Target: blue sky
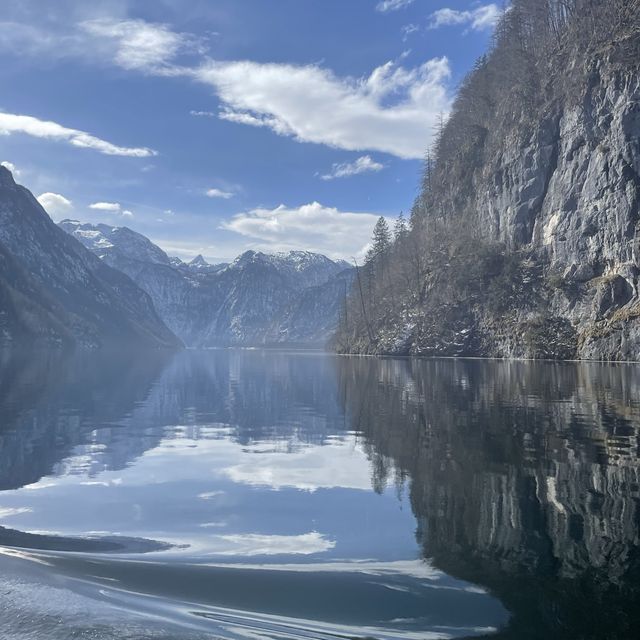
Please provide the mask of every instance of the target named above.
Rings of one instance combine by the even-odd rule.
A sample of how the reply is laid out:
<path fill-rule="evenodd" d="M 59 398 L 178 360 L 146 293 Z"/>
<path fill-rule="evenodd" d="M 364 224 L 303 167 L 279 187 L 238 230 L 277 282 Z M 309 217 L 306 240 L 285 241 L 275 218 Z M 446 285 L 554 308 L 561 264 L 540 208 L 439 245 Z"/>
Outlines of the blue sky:
<path fill-rule="evenodd" d="M 408 211 L 417 191 L 421 164 L 439 114 L 447 112 L 458 83 L 489 44 L 500 4 L 462 0 L 153 0 L 4 0 L 0 25 L 0 78 L 3 90 L 0 100 L 0 161 L 16 170 L 18 181 L 30 188 L 55 220 L 66 218 L 128 226 L 150 237 L 171 254 L 188 259 L 200 253 L 211 260 L 227 260 L 250 248 L 269 251 L 306 249 L 346 258 L 363 253 L 376 217 Z"/>

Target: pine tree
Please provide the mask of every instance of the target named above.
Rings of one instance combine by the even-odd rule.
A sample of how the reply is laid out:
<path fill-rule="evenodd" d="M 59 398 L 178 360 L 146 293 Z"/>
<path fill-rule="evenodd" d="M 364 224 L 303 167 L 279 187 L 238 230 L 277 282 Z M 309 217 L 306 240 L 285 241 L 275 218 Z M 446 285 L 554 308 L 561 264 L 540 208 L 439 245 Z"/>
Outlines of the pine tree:
<path fill-rule="evenodd" d="M 367 254 L 367 263 L 374 262 L 380 262 L 391 245 L 391 234 L 385 218 L 381 216 L 378 220 L 374 228 L 372 239 L 372 245 Z"/>
<path fill-rule="evenodd" d="M 429 149 L 426 154 L 424 163 L 423 172 L 423 180 L 422 185 L 424 194 L 428 196 L 433 193 L 433 185 L 434 163 L 432 154 Z"/>
<path fill-rule="evenodd" d="M 402 243 L 408 234 L 408 230 L 403 213 L 404 212 L 400 212 L 395 224 L 394 229 L 394 243 Z"/>

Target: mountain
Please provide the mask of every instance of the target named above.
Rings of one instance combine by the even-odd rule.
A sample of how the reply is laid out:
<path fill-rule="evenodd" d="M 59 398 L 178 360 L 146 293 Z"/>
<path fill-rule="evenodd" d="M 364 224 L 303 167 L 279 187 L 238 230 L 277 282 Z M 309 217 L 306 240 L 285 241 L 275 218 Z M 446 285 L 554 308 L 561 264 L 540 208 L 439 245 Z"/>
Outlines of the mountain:
<path fill-rule="evenodd" d="M 200 255 L 188 263 L 169 256 L 144 236 L 127 228 L 65 220 L 58 225 L 110 266 L 126 274 L 150 295 L 160 316 L 168 326 L 189 346 L 210 346 L 284 344 L 323 345 L 335 331 L 344 299 L 351 282 L 351 269 L 345 261 L 334 261 L 322 255 L 304 251 L 294 251 L 272 255 L 254 251 L 246 251 L 230 264 L 211 265 Z"/>
<path fill-rule="evenodd" d="M 149 297 L 122 273 L 111 268 L 58 228 L 27 188 L 16 184 L 10 171 L 0 166 L 0 341 L 4 344 L 71 344 L 94 347 L 123 344 L 157 347 L 175 347 L 181 344 L 160 320 Z"/>
<path fill-rule="evenodd" d="M 322 346 L 329 340 L 336 328 L 343 300 L 350 285 L 351 269 L 342 261 L 335 262 L 322 255 L 297 251 L 272 255 L 248 250 L 210 280 L 219 304 L 203 337 L 203 344 L 273 344 L 292 343 Z"/>
<path fill-rule="evenodd" d="M 193 313 L 200 307 L 199 291 L 190 284 L 188 267 L 180 262 L 180 268 L 158 247 L 144 236 L 127 228 L 100 224 L 83 224 L 77 221 L 65 220 L 58 224 L 60 228 L 75 238 L 104 263 L 126 275 L 151 297 L 156 310 L 167 326 L 187 344 L 191 342 L 190 330 L 198 326 L 198 320 Z"/>
<path fill-rule="evenodd" d="M 495 43 L 461 85 L 449 118 L 439 129 L 435 145 L 427 154 L 421 192 L 413 208 L 409 228 L 398 227 L 395 241 L 381 225 L 377 230 L 376 247 L 362 274 L 368 285 L 352 290 L 348 306 L 349 325 L 340 329 L 335 342 L 338 351 L 433 355 L 640 360 L 640 58 L 640 3 L 635 0 L 548 0 L 513 0 L 496 29 Z"/>
<path fill-rule="evenodd" d="M 191 272 L 206 273 L 215 273 L 228 265 L 224 264 L 211 264 L 206 261 L 202 255 L 198 255 L 188 263 L 182 263 L 181 266 Z"/>

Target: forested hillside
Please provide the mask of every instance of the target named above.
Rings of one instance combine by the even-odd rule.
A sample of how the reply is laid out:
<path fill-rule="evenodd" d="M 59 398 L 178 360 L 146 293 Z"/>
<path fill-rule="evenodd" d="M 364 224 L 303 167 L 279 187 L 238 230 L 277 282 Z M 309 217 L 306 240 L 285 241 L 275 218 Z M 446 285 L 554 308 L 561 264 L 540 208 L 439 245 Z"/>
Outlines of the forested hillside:
<path fill-rule="evenodd" d="M 513 0 L 496 29 L 492 47 L 462 83 L 451 113 L 438 129 L 434 147 L 426 151 L 421 189 L 406 224 L 401 218 L 393 231 L 381 220 L 376 228 L 372 248 L 350 294 L 335 341 L 337 351 L 348 352 L 517 357 L 640 359 L 640 299 L 638 295 L 640 211 L 640 0 Z"/>

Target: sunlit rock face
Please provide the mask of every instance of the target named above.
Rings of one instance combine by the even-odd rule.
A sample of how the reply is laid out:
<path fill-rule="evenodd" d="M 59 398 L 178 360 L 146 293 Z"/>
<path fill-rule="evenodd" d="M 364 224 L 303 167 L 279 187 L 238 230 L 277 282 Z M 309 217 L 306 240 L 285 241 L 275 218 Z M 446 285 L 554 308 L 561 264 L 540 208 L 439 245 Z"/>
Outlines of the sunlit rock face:
<path fill-rule="evenodd" d="M 549 301 L 550 313 L 567 319 L 575 327 L 577 356 L 593 359 L 638 359 L 640 355 L 640 300 L 637 295 L 640 258 L 638 236 L 640 189 L 640 118 L 637 105 L 640 98 L 640 80 L 635 69 L 604 59 L 593 64 L 572 96 L 559 96 L 555 105 L 544 115 L 538 114 L 533 133 L 522 143 L 513 131 L 513 140 L 508 136 L 499 154 L 492 156 L 476 175 L 479 188 L 469 203 L 479 220 L 483 232 L 514 249 L 529 247 L 537 258 L 553 272 L 559 285 Z"/>
<path fill-rule="evenodd" d="M 72 344 L 97 347 L 115 343 L 132 343 L 148 346 L 177 346 L 181 343 L 160 320 L 149 297 L 126 275 L 109 267 L 55 226 L 39 203 L 27 189 L 15 183 L 9 169 L 0 166 L 0 342 L 12 344 Z"/>
<path fill-rule="evenodd" d="M 322 255 L 304 251 L 294 251 L 273 255 L 252 251 L 245 252 L 230 264 L 210 265 L 200 255 L 188 263 L 169 256 L 145 237 L 125 227 L 85 224 L 65 219 L 60 226 L 106 263 L 126 274 L 150 295 L 159 314 L 167 325 L 189 346 L 261 345 L 282 343 L 323 346 L 331 336 L 337 325 L 343 300 L 351 281 L 351 270 L 346 262 L 332 260 Z"/>
<path fill-rule="evenodd" d="M 419 534 L 426 555 L 448 573 L 485 585 L 498 595 L 514 614 L 508 637 L 546 637 L 576 637 L 629 637 L 638 622 L 636 612 L 640 603 L 640 508 L 640 472 L 638 436 L 640 432 L 640 376 L 635 370 L 586 365 L 504 363 L 341 360 L 339 370 L 347 412 L 375 445 L 371 450 L 377 472 L 375 482 L 381 487 L 392 477 L 409 479 L 411 502 L 420 526 Z"/>

